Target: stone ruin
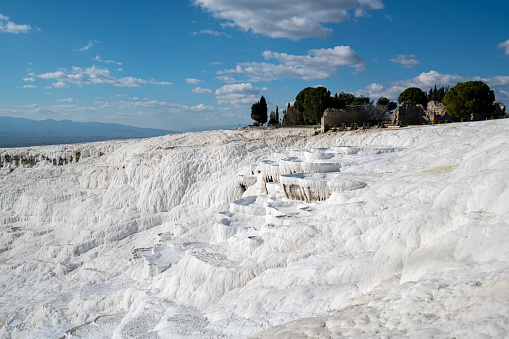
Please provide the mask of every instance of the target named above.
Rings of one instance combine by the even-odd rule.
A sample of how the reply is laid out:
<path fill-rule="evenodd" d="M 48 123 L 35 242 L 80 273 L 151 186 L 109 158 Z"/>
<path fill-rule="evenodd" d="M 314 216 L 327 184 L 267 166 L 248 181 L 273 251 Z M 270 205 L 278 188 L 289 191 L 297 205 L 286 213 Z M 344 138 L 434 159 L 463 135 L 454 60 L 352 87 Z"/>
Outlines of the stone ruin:
<path fill-rule="evenodd" d="M 396 109 L 393 114 L 392 119 L 392 124 L 395 125 L 402 123 L 409 125 L 419 125 L 424 124 L 429 122 L 428 115 L 422 104 L 414 104 L 410 101 L 403 101 Z"/>
<path fill-rule="evenodd" d="M 426 112 L 428 119 L 427 123 L 433 122 L 444 121 L 446 120 L 451 121 L 453 120 L 453 117 L 448 114 L 444 105 L 441 103 L 437 101 L 429 101 L 427 105 L 427 110 Z"/>
<path fill-rule="evenodd" d="M 321 128 L 322 132 L 325 132 L 332 127 L 336 126 L 340 127 L 344 123 L 348 125 L 352 123 L 360 123 L 364 122 L 365 118 L 365 109 L 361 106 L 347 106 L 342 109 L 328 108 L 325 110 L 323 115 L 321 119 Z"/>
<path fill-rule="evenodd" d="M 303 116 L 301 112 L 294 108 L 294 106 L 289 106 L 287 109 L 282 122 L 282 126 L 287 126 L 293 124 L 297 124 L 303 122 Z"/>
<path fill-rule="evenodd" d="M 401 122 L 407 125 L 416 125 L 440 122 L 449 121 L 454 121 L 455 118 L 448 114 L 445 107 L 442 103 L 435 101 L 428 102 L 426 111 L 423 106 L 419 104 L 416 105 L 409 101 L 405 101 L 394 112 L 392 119 L 392 124 L 396 125 Z M 468 120 L 472 121 L 485 120 L 493 118 L 497 119 L 505 117 L 506 109 L 505 105 L 500 102 L 495 102 L 493 105 L 493 111 L 490 113 L 471 113 Z"/>

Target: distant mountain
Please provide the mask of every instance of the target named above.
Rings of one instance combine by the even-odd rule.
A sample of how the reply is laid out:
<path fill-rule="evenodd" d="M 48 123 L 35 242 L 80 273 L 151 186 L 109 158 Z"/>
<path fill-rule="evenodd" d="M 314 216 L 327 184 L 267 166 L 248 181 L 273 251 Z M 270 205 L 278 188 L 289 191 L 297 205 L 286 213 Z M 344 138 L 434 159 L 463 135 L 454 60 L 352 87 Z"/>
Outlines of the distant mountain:
<path fill-rule="evenodd" d="M 90 142 L 120 139 L 143 138 L 160 136 L 178 132 L 160 129 L 142 128 L 112 123 L 103 123 L 91 122 L 85 123 L 66 120 L 58 121 L 51 119 L 39 121 L 21 118 L 4 117 L 0 117 L 0 148 L 21 147 L 31 146 L 73 143 Z"/>

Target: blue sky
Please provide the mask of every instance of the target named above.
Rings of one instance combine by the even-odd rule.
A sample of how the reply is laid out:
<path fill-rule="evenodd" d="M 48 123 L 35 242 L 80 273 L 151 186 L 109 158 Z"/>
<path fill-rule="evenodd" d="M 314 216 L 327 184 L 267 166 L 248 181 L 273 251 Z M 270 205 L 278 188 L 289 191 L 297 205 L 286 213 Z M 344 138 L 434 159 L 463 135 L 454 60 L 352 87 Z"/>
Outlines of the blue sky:
<path fill-rule="evenodd" d="M 250 124 L 250 106 L 264 94 L 270 110 L 286 107 L 305 86 L 326 86 L 333 93 L 343 91 L 370 96 L 373 101 L 384 95 L 394 100 L 406 87 L 417 86 L 426 91 L 435 84 L 440 87 L 470 80 L 484 80 L 495 92 L 496 100 L 509 104 L 509 1 L 403 1 L 369 0 L 220 0 L 72 1 L 0 0 L 0 115 L 40 120 L 44 119 L 109 122 L 181 131 L 201 126 Z"/>

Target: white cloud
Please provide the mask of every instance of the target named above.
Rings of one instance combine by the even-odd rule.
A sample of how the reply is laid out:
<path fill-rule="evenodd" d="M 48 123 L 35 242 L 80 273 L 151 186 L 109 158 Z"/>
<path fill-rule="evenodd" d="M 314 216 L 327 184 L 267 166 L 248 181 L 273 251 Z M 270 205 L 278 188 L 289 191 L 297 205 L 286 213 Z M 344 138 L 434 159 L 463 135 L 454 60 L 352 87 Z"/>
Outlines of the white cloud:
<path fill-rule="evenodd" d="M 504 49 L 504 54 L 509 55 L 509 39 L 505 41 L 498 44 L 497 49 Z"/>
<path fill-rule="evenodd" d="M 509 91 L 504 91 L 500 90 L 499 92 L 498 90 L 497 100 L 500 100 L 509 101 Z"/>
<path fill-rule="evenodd" d="M 211 106 L 207 106 L 203 104 L 199 104 L 195 106 L 189 106 L 166 102 L 162 101 L 152 100 L 144 101 L 126 102 L 122 103 L 119 107 L 121 109 L 137 109 L 147 112 L 144 114 L 154 114 L 159 115 L 172 114 L 186 112 L 194 112 L 213 111 L 217 110 Z"/>
<path fill-rule="evenodd" d="M 193 4 L 212 14 L 216 18 L 227 21 L 222 26 L 237 27 L 244 31 L 251 31 L 258 34 L 262 34 L 274 38 L 287 38 L 293 40 L 312 37 L 327 38 L 333 30 L 321 24 L 335 23 L 347 20 L 358 10 L 364 11 L 385 8 L 381 0 L 302 0 L 284 1 L 262 0 L 194 0 Z"/>
<path fill-rule="evenodd" d="M 112 60 L 103 60 L 100 56 L 96 55 L 95 58 L 92 58 L 93 62 L 94 61 L 105 63 L 111 63 L 119 65 L 123 65 L 121 64 L 123 63 Z"/>
<path fill-rule="evenodd" d="M 17 34 L 22 33 L 29 33 L 32 29 L 30 25 L 23 25 L 15 24 L 15 23 L 11 21 L 9 17 L 2 14 L 0 14 L 0 32 Z"/>
<path fill-rule="evenodd" d="M 54 72 L 50 72 L 37 75 L 38 78 L 45 79 L 53 79 L 58 81 L 51 86 L 57 88 L 61 88 L 68 87 L 69 84 L 81 86 L 85 85 L 106 84 L 111 84 L 118 87 L 140 87 L 141 85 L 149 83 L 161 85 L 168 85 L 172 83 L 164 82 L 148 81 L 143 79 L 131 77 L 125 77 L 117 78 L 113 76 L 109 70 L 95 67 L 97 66 L 93 66 L 87 68 L 73 67 L 71 72 L 64 69 Z"/>
<path fill-rule="evenodd" d="M 150 84 L 163 85 L 173 85 L 173 83 L 171 82 L 165 82 L 163 81 L 159 82 L 154 80 L 150 80 L 149 82 Z"/>
<path fill-rule="evenodd" d="M 206 88 L 197 87 L 192 90 L 193 93 L 212 93 L 212 91 L 210 89 Z"/>
<path fill-rule="evenodd" d="M 232 83 L 239 82 L 236 79 L 230 76 L 222 75 L 223 76 L 218 76 L 215 78 L 226 83 Z"/>
<path fill-rule="evenodd" d="M 354 11 L 354 17 L 357 18 L 370 17 L 366 10 L 359 8 Z"/>
<path fill-rule="evenodd" d="M 23 88 L 37 88 L 37 86 L 33 85 L 24 85 Z"/>
<path fill-rule="evenodd" d="M 213 65 L 221 65 L 224 63 L 220 62 L 211 62 L 208 64 Z"/>
<path fill-rule="evenodd" d="M 28 78 L 24 78 L 23 81 L 28 82 L 33 82 L 36 80 L 32 77 L 26 77 Z"/>
<path fill-rule="evenodd" d="M 62 81 L 59 81 L 55 83 L 51 86 L 49 87 L 60 88 L 67 88 L 69 87 L 68 84 Z"/>
<path fill-rule="evenodd" d="M 403 67 L 410 68 L 415 67 L 421 65 L 421 64 L 418 60 L 414 59 L 411 59 L 417 57 L 414 55 L 398 55 L 397 54 L 396 59 L 389 59 L 391 62 L 399 64 Z"/>
<path fill-rule="evenodd" d="M 203 81 L 198 79 L 192 78 L 189 78 L 185 79 L 186 82 L 190 84 L 195 84 L 195 85 L 203 82 Z"/>
<path fill-rule="evenodd" d="M 208 29 L 197 32 L 193 32 L 190 34 L 194 35 L 203 34 L 210 35 L 215 37 L 219 37 L 232 38 L 232 36 L 231 35 L 224 32 L 215 31 Z"/>
<path fill-rule="evenodd" d="M 75 49 L 75 51 L 86 51 L 90 50 L 92 46 L 96 43 L 100 43 L 100 41 L 96 40 L 92 40 L 90 41 L 86 44 L 86 45 L 79 49 Z"/>
<path fill-rule="evenodd" d="M 69 104 L 67 105 L 54 105 L 50 107 L 51 110 L 56 111 L 97 111 L 98 109 L 94 107 L 86 107 L 78 106 L 73 104 Z"/>
<path fill-rule="evenodd" d="M 75 99 L 71 98 L 67 98 L 65 99 L 59 99 L 55 101 L 59 102 L 63 102 L 76 103 L 77 101 Z"/>
<path fill-rule="evenodd" d="M 417 87 L 427 89 L 436 85 L 439 87 L 446 86 L 453 86 L 459 82 L 462 82 L 470 80 L 480 80 L 479 78 L 475 79 L 471 78 L 471 79 L 458 75 L 447 74 L 443 74 L 432 70 L 428 72 L 424 72 L 413 78 L 392 83 L 393 85 L 407 88 L 408 87 Z"/>
<path fill-rule="evenodd" d="M 435 86 L 439 87 L 443 87 L 447 86 L 452 87 L 461 82 L 481 80 L 490 86 L 495 92 L 497 101 L 505 98 L 505 92 L 501 89 L 509 88 L 509 76 L 497 76 L 482 78 L 478 76 L 462 76 L 455 74 L 443 74 L 433 70 L 428 72 L 424 72 L 413 78 L 402 80 L 395 82 L 390 82 L 391 86 L 387 87 L 381 84 L 374 83 L 356 92 L 357 95 L 363 95 L 368 96 L 375 100 L 379 97 L 384 96 L 392 100 L 396 100 L 402 91 L 409 87 L 417 87 L 426 92 Z"/>
<path fill-rule="evenodd" d="M 294 78 L 306 80 L 312 80 L 332 78 L 334 74 L 338 73 L 338 68 L 344 66 L 354 67 L 357 71 L 365 70 L 364 59 L 351 48 L 348 46 L 335 46 L 337 47 L 326 49 L 315 49 L 308 51 L 307 55 L 294 55 L 267 51 L 263 52 L 263 57 L 267 60 L 274 59 L 280 63 L 259 62 L 243 63 L 238 64 L 236 68 L 219 71 L 216 74 L 228 76 L 225 74 L 243 74 L 247 76 L 249 81 L 268 81 L 286 78 Z M 231 78 L 222 78 L 228 82 L 233 82 Z"/>
<path fill-rule="evenodd" d="M 216 97 L 219 104 L 229 104 L 237 106 L 251 104 L 255 102 L 259 99 L 258 96 L 260 93 L 260 89 L 254 86 L 250 83 L 242 83 L 238 84 L 232 84 L 223 86 L 215 91 Z"/>
<path fill-rule="evenodd" d="M 509 76 L 493 76 L 495 77 L 488 78 L 484 78 L 483 81 L 484 81 L 491 87 L 496 87 L 509 88 Z"/>

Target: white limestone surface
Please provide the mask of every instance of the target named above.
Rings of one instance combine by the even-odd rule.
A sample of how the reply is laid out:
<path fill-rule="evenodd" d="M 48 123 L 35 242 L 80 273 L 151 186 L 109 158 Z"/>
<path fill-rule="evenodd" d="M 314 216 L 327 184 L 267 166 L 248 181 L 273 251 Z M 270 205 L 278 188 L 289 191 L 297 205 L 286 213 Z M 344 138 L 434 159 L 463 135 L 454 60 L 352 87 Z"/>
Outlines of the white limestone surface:
<path fill-rule="evenodd" d="M 188 338 L 407 337 L 505 337 L 509 329 L 509 119 L 391 130 L 373 130 L 313 135 L 313 128 L 251 129 L 178 134 L 142 140 L 121 141 L 0 151 L 4 159 L 7 154 L 41 154 L 50 159 L 82 149 L 82 159 L 59 165 L 43 160 L 34 165 L 3 167 L 0 176 L 0 338 Z M 310 203 L 286 198 L 277 179 L 283 159 L 294 157 L 308 163 L 340 163 L 340 175 L 367 183 L 366 187 L 350 191 L 332 192 L 327 200 Z M 252 164 L 256 166 L 266 160 L 272 182 L 252 178 Z"/>

